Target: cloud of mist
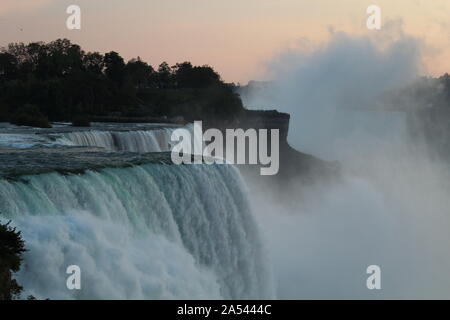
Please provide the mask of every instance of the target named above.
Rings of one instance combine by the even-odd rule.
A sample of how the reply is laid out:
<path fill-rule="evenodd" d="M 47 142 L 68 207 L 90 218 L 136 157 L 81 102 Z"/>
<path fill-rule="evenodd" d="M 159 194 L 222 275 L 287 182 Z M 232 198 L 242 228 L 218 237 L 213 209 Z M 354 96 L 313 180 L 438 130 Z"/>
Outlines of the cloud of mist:
<path fill-rule="evenodd" d="M 421 69 L 421 52 L 423 47 L 421 41 L 402 33 L 400 22 L 391 22 L 383 31 L 372 36 L 363 36 L 351 35 L 341 32 L 331 32 L 329 42 L 315 46 L 303 41 L 298 49 L 290 49 L 274 58 L 268 65 L 268 72 L 273 82 L 274 89 L 266 92 L 264 97 L 254 97 L 260 104 L 264 102 L 274 108 L 291 114 L 289 141 L 293 146 L 307 152 L 333 160 L 336 143 L 360 132 L 361 120 L 356 113 L 346 111 L 352 109 L 373 109 L 377 107 L 378 97 L 386 91 L 401 87 L 416 79 Z M 386 118 L 382 117 L 379 122 L 385 122 Z"/>
<path fill-rule="evenodd" d="M 283 191 L 282 202 L 276 192 L 265 190 L 253 194 L 254 208 L 268 245 L 277 284 L 277 297 L 287 299 L 361 299 L 450 298 L 450 277 L 447 272 L 450 265 L 450 226 L 449 169 L 429 163 L 427 159 L 408 160 L 400 157 L 383 161 L 378 157 L 374 157 L 373 162 L 366 167 L 367 174 L 345 172 L 341 182 L 306 187 L 299 181 Z M 382 271 L 382 291 L 368 290 L 366 286 L 366 268 L 370 265 L 379 265 Z"/>
<path fill-rule="evenodd" d="M 375 37 L 353 36 L 343 33 L 334 33 L 328 42 L 321 46 L 290 51 L 278 56 L 269 65 L 275 84 L 269 95 L 257 97 L 261 102 L 291 114 L 289 142 L 298 149 L 326 159 L 341 161 L 342 177 L 340 182 L 303 186 L 301 179 L 287 188 L 269 192 L 265 188 L 253 193 L 255 210 L 269 245 L 278 286 L 278 298 L 318 298 L 335 299 L 358 298 L 450 298 L 450 277 L 447 270 L 450 266 L 450 203 L 448 195 L 450 191 L 450 170 L 446 163 L 433 159 L 408 136 L 405 111 L 384 111 L 382 96 L 388 91 L 392 92 L 407 85 L 420 74 L 422 43 L 399 32 L 386 31 Z M 371 264 L 380 265 L 382 272 L 382 291 L 368 290 L 366 286 L 366 268 Z"/>

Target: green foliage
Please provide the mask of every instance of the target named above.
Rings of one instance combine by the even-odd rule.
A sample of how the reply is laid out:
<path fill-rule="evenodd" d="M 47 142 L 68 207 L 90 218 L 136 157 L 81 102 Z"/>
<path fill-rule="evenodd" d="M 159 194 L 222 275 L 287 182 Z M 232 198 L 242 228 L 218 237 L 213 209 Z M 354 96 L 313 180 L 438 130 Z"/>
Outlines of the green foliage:
<path fill-rule="evenodd" d="M 72 126 L 77 127 L 90 127 L 91 125 L 91 124 L 88 117 L 80 115 L 78 115 L 74 117 L 72 121 Z"/>
<path fill-rule="evenodd" d="M 8 107 L 0 102 L 0 122 L 5 121 L 7 121 L 9 117 L 9 112 Z"/>
<path fill-rule="evenodd" d="M 189 62 L 185 62 L 180 64 L 177 64 L 173 67 L 174 79 L 176 87 L 181 88 L 204 88 L 217 87 L 221 85 L 220 77 L 210 66 L 195 67 Z"/>
<path fill-rule="evenodd" d="M 13 124 L 21 126 L 29 126 L 43 128 L 51 128 L 47 117 L 42 114 L 36 106 L 32 105 L 26 105 L 22 108 L 21 108 L 11 117 L 10 122 Z"/>
<path fill-rule="evenodd" d="M 155 87 L 155 72 L 153 68 L 145 62 L 144 62 L 138 57 L 137 59 L 133 59 L 129 61 L 125 67 L 125 73 L 131 82 L 136 88 L 141 89 L 149 87 Z"/>
<path fill-rule="evenodd" d="M 168 89 L 172 87 L 173 87 L 173 75 L 172 70 L 168 64 L 166 63 L 168 62 L 162 62 L 158 68 L 158 73 L 156 78 L 157 80 L 157 87 L 161 89 Z"/>
<path fill-rule="evenodd" d="M 105 75 L 111 80 L 117 84 L 121 84 L 124 78 L 125 74 L 125 68 L 126 66 L 122 57 L 116 52 L 112 51 L 113 52 L 106 53 L 104 59 L 105 71 Z"/>
<path fill-rule="evenodd" d="M 239 97 L 228 87 L 223 86 L 219 87 L 214 87 L 198 89 L 191 89 L 187 88 L 179 89 L 149 89 L 141 92 L 141 98 L 148 104 L 153 106 L 152 111 L 154 116 L 162 116 L 175 117 L 182 116 L 186 121 L 201 120 L 233 120 L 240 116 L 243 110 L 243 106 Z"/>
<path fill-rule="evenodd" d="M 20 255 L 26 251 L 22 237 L 20 232 L 10 226 L 10 222 L 3 224 L 0 223 L 0 300 L 9 300 L 19 298 L 22 288 L 12 277 L 12 273 L 19 271 L 22 259 Z"/>
<path fill-rule="evenodd" d="M 194 66 L 189 62 L 179 63 L 171 67 L 164 61 L 156 71 L 148 64 L 138 57 L 127 62 L 116 52 L 112 51 L 103 55 L 97 52 L 84 52 L 80 47 L 66 39 L 59 39 L 49 43 L 38 42 L 26 44 L 20 43 L 10 44 L 6 49 L 0 50 L 0 121 L 9 120 L 17 124 L 34 125 L 47 127 L 46 118 L 52 121 L 61 120 L 73 120 L 77 116 L 139 115 L 146 116 L 182 116 L 189 118 L 202 119 L 206 117 L 221 116 L 234 117 L 242 107 L 240 100 L 221 79 L 219 75 L 210 66 Z M 30 113 L 28 105 L 35 105 Z"/>

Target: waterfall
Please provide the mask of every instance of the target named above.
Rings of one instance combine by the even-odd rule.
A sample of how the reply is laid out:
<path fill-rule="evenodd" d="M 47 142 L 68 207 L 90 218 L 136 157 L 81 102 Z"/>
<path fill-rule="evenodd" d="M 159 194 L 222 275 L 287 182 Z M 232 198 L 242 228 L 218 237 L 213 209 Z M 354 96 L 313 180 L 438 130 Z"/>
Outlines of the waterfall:
<path fill-rule="evenodd" d="M 142 130 L 121 132 L 117 131 L 100 131 L 96 130 L 88 131 L 77 131 L 66 133 L 63 136 L 74 145 L 83 146 L 101 147 L 109 150 L 116 151 L 145 152 L 157 152 L 170 151 L 171 141 L 171 134 L 174 129 L 164 128 L 162 129 L 146 131 Z"/>
<path fill-rule="evenodd" d="M 63 135 L 67 145 L 98 147 L 104 148 L 113 151 L 124 151 L 144 153 L 149 152 L 160 152 L 171 151 L 172 143 L 171 139 L 172 133 L 178 128 L 160 128 L 162 129 L 126 131 L 101 131 L 97 130 L 68 132 Z M 194 125 L 190 124 L 184 127 L 184 128 L 190 131 L 193 141 L 193 145 L 203 146 L 202 137 L 194 135 Z M 199 148 L 203 151 L 203 147 Z"/>
<path fill-rule="evenodd" d="M 17 181 L 0 180 L 0 212 L 22 231 L 27 249 L 21 271 L 17 275 L 18 282 L 25 288 L 25 295 L 31 294 L 38 298 L 63 299 L 189 299 L 206 298 L 247 299 L 272 298 L 272 287 L 256 225 L 251 214 L 244 186 L 236 169 L 227 165 L 180 165 L 147 164 L 126 168 L 109 168 L 77 175 L 64 175 L 56 173 L 26 176 Z M 68 290 L 66 286 L 66 267 L 77 264 L 81 269 L 82 290 Z"/>
<path fill-rule="evenodd" d="M 81 130 L 66 131 L 59 133 L 50 132 L 16 133 L 0 133 L 0 147 L 9 147 L 23 149 L 35 147 L 50 147 L 63 145 L 66 146 L 75 146 L 98 147 L 106 149 L 109 151 L 123 151 L 144 153 L 153 152 L 164 152 L 171 151 L 172 143 L 171 138 L 172 134 L 178 127 L 163 127 L 155 129 L 125 130 L 116 129 L 111 128 L 107 130 L 103 129 Z M 203 144 L 202 137 L 194 135 L 194 124 L 188 124 L 182 128 L 189 130 L 193 139 L 192 144 L 197 146 L 199 150 L 203 150 Z"/>

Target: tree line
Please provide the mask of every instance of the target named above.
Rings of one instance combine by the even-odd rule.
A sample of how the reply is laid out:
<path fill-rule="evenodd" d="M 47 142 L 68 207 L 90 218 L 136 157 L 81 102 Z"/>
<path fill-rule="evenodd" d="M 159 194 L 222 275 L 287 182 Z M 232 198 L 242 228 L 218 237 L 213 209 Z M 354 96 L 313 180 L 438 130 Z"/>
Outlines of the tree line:
<path fill-rule="evenodd" d="M 209 66 L 194 66 L 189 62 L 178 63 L 172 67 L 164 61 L 155 69 L 138 57 L 125 62 L 124 58 L 114 51 L 103 54 L 96 52 L 86 52 L 78 45 L 66 39 L 60 39 L 51 42 L 13 43 L 0 50 L 0 121 L 23 122 L 36 122 L 31 125 L 45 126 L 45 120 L 56 121 L 68 121 L 81 117 L 108 115 L 129 116 L 153 116 L 182 117 L 186 120 L 235 117 L 243 109 L 241 100 L 234 92 L 231 86 L 223 82 L 219 74 Z"/>

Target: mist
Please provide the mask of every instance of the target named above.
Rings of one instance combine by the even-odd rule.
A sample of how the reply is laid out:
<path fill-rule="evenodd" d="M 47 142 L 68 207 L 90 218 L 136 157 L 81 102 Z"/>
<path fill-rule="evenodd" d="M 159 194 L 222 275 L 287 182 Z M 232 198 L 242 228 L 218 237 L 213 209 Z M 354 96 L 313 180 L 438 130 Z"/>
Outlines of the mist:
<path fill-rule="evenodd" d="M 402 106 L 402 111 L 388 109 L 383 103 L 383 95 L 406 86 L 417 78 L 422 70 L 420 61 L 423 43 L 396 30 L 388 29 L 373 37 L 348 35 L 344 33 L 332 33 L 328 42 L 322 45 L 289 50 L 273 59 L 267 66 L 273 80 L 272 90 L 253 96 L 249 104 L 261 103 L 291 114 L 291 120 L 288 141 L 293 147 L 326 160 L 338 160 L 341 166 L 342 179 L 333 183 L 319 183 L 305 187 L 301 181 L 277 191 L 266 186 L 253 193 L 253 204 L 268 244 L 277 284 L 277 297 L 286 299 L 311 298 L 333 299 L 450 298 L 450 263 L 449 232 L 450 226 L 449 169 L 445 162 L 430 156 L 428 149 L 409 137 L 407 125 L 407 106 Z M 381 290 L 370 290 L 366 287 L 367 269 L 371 264 L 381 267 Z"/>

